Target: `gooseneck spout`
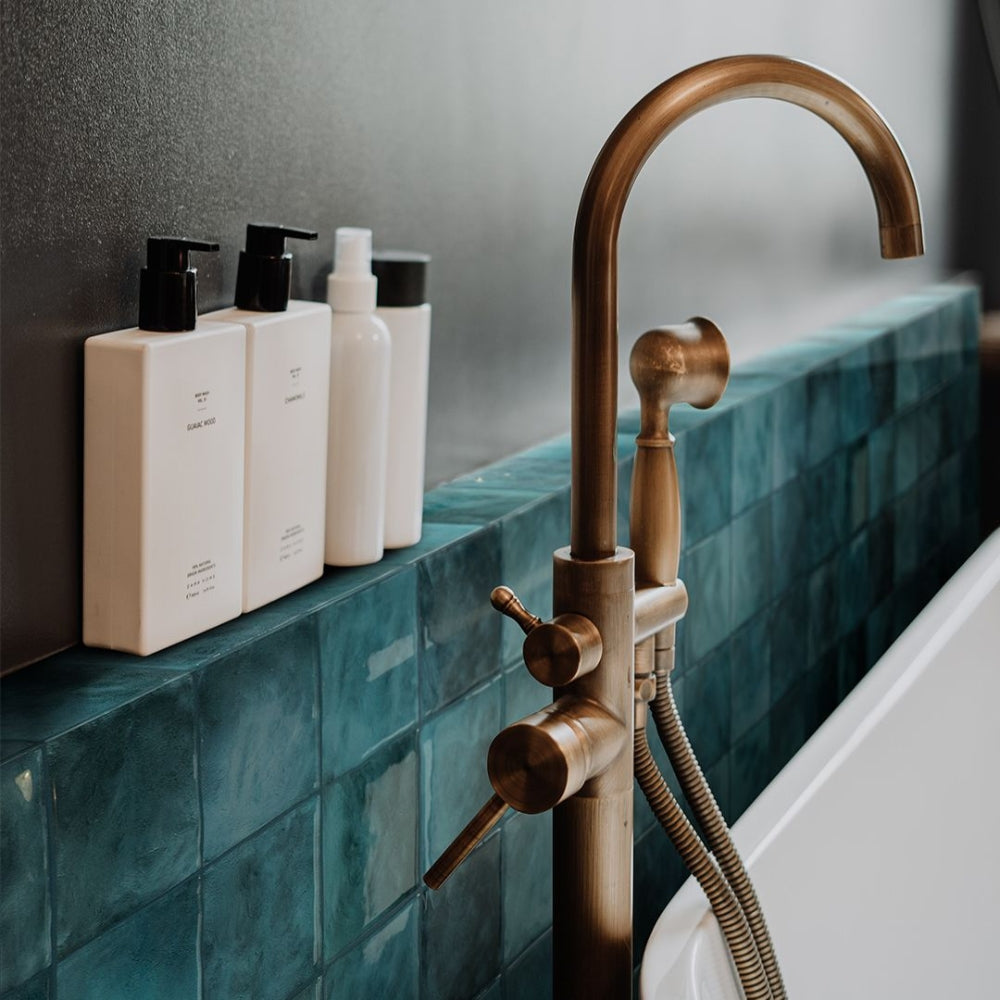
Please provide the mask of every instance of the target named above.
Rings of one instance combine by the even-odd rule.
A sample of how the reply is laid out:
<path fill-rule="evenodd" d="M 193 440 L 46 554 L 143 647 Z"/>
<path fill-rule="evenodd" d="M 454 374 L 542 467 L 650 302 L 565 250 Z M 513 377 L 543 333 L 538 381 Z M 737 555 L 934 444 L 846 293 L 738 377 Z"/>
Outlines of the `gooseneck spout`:
<path fill-rule="evenodd" d="M 573 315 L 573 465 L 570 550 L 576 559 L 591 560 L 613 557 L 616 547 L 616 475 L 615 452 L 617 403 L 617 243 L 622 216 L 631 187 L 650 154 L 677 125 L 708 107 L 739 98 L 766 97 L 801 105 L 831 124 L 851 146 L 864 168 L 877 204 L 882 256 L 889 258 L 916 256 L 923 252 L 920 207 L 916 188 L 905 156 L 887 123 L 865 98 L 843 81 L 811 65 L 781 57 L 749 55 L 717 59 L 681 72 L 652 91 L 627 114 L 606 142 L 593 167 L 581 199 L 574 237 L 572 297 Z"/>

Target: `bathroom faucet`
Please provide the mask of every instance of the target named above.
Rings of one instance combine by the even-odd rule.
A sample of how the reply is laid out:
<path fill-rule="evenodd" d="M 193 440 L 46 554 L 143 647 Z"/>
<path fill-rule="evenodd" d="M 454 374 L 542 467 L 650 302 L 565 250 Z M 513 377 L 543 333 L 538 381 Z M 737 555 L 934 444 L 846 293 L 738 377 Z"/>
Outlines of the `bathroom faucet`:
<path fill-rule="evenodd" d="M 884 258 L 922 254 L 920 206 L 906 158 L 887 124 L 864 98 L 842 81 L 814 67 L 778 56 L 738 56 L 710 61 L 683 72 L 654 89 L 625 116 L 599 153 L 580 199 L 573 246 L 572 477 L 570 546 L 554 553 L 552 622 L 540 622 L 504 587 L 493 592 L 493 604 L 525 630 L 525 662 L 535 677 L 556 689 L 552 706 L 500 732 L 490 749 L 488 768 L 496 794 L 424 878 L 435 888 L 495 824 L 509 804 L 526 813 L 553 808 L 553 983 L 555 998 L 629 998 L 632 988 L 632 827 L 634 711 L 650 698 L 653 657 L 672 660 L 673 629 L 687 608 L 687 594 L 676 573 L 680 543 L 680 501 L 667 418 L 670 406 L 680 401 L 708 407 L 720 397 L 728 377 L 728 351 L 720 332 L 706 319 L 646 334 L 633 354 L 632 371 L 643 404 L 633 483 L 631 549 L 616 545 L 617 312 L 617 242 L 623 212 L 632 185 L 650 154 L 677 125 L 708 107 L 738 98 L 768 97 L 803 106 L 831 124 L 852 147 L 866 172 L 876 203 Z"/>

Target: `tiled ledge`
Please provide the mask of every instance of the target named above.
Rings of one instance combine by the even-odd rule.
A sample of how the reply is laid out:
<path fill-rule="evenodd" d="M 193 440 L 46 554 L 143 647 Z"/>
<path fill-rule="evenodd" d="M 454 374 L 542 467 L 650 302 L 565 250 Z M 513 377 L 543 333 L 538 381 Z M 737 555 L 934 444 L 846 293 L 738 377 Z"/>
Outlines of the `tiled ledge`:
<path fill-rule="evenodd" d="M 162 996 L 235 996 L 262 982 L 275 999 L 388 992 L 429 998 L 468 997 L 484 989 L 513 1000 L 547 956 L 549 827 L 543 816 L 506 821 L 439 895 L 424 893 L 417 876 L 490 793 L 483 761 L 494 732 L 549 700 L 519 665 L 520 632 L 489 609 L 489 589 L 504 581 L 539 615 L 550 614 L 550 555 L 568 540 L 570 446 L 563 437 L 446 484 L 426 495 L 424 540 L 367 568 L 330 571 L 313 586 L 148 659 L 78 647 L 4 680 L 2 687 L 3 825 L 2 998 L 129 995 L 129 983 L 163 981 Z M 977 291 L 945 284 L 891 303 L 739 367 L 721 404 L 708 412 L 680 408 L 672 415 L 684 501 L 683 573 L 693 600 L 681 633 L 677 691 L 696 747 L 731 815 L 738 814 L 974 545 Z M 637 945 L 680 878 L 643 803 L 636 806 Z M 628 491 L 637 417 L 623 413 L 619 428 L 619 538 L 627 538 Z"/>

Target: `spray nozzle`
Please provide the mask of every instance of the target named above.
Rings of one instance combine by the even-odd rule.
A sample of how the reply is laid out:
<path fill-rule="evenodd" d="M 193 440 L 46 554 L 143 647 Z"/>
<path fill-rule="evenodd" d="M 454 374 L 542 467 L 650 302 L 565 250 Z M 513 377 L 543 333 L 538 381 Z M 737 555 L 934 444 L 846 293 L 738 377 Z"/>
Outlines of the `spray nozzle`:
<path fill-rule="evenodd" d="M 154 236 L 147 239 L 147 263 L 140 273 L 139 327 L 145 330 L 164 332 L 178 332 L 195 329 L 197 317 L 196 286 L 196 272 L 189 264 L 189 251 L 217 252 L 220 244 L 181 237 Z"/>
<path fill-rule="evenodd" d="M 290 238 L 315 240 L 319 235 L 314 231 L 263 223 L 249 223 L 246 234 L 246 249 L 240 253 L 236 287 L 235 303 L 238 308 L 250 310 L 275 312 L 287 309 L 290 292 L 292 255 L 285 252 L 285 239 Z"/>

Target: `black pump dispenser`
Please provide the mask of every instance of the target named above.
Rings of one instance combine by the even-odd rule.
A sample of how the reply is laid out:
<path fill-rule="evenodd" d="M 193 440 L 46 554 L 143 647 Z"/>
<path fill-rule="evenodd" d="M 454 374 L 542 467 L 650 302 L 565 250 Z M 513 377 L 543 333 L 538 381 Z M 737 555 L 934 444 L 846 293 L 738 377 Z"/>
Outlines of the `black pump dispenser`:
<path fill-rule="evenodd" d="M 140 271 L 139 327 L 144 330 L 163 332 L 180 332 L 195 329 L 197 317 L 196 292 L 196 270 L 189 266 L 189 251 L 218 252 L 219 243 L 192 240 L 187 238 L 155 236 L 147 239 L 147 265 Z"/>
<path fill-rule="evenodd" d="M 251 223 L 247 225 L 246 249 L 240 252 L 235 295 L 235 304 L 237 308 L 255 311 L 277 312 L 287 310 L 290 292 L 292 255 L 285 252 L 285 238 L 315 240 L 318 236 L 317 232 L 263 223 Z"/>

